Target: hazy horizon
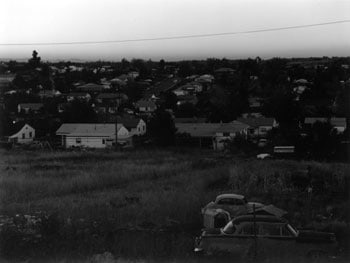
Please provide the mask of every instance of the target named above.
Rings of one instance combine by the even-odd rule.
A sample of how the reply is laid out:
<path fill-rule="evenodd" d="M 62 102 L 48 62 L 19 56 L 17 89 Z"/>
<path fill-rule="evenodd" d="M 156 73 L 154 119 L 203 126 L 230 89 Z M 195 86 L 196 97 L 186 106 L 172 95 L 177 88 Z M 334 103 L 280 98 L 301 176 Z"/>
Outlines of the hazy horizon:
<path fill-rule="evenodd" d="M 1 6 L 4 14 L 0 18 L 0 44 L 53 43 L 88 41 L 103 41 L 137 39 L 235 32 L 295 26 L 346 20 L 350 19 L 350 1 L 313 0 L 301 1 L 252 0 L 238 1 L 191 0 L 185 1 L 155 0 L 143 1 L 139 0 L 121 1 L 103 0 L 47 1 L 41 0 L 19 1 L 3 0 Z M 216 58 L 239 59 L 260 57 L 264 59 L 275 57 L 337 57 L 350 55 L 350 23 L 317 26 L 279 31 L 209 37 L 136 42 L 94 44 L 82 45 L 61 45 L 43 46 L 39 45 L 21 46 L 0 45 L 0 59 L 29 59 L 33 50 L 37 50 L 43 61 L 71 60 L 94 61 L 98 60 L 111 61 L 119 61 L 123 58 L 130 59 L 135 58 L 173 61 L 197 59 Z"/>

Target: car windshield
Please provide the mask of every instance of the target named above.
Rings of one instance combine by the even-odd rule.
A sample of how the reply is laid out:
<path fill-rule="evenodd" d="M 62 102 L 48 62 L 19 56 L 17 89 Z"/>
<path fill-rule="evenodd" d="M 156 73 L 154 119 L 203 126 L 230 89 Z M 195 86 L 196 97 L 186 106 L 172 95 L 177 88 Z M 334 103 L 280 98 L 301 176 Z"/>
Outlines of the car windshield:
<path fill-rule="evenodd" d="M 231 220 L 222 230 L 223 233 L 226 234 L 232 234 L 234 233 L 236 229 L 233 223 L 232 222 Z"/>
<path fill-rule="evenodd" d="M 245 202 L 239 199 L 231 198 L 224 198 L 219 200 L 218 200 L 217 204 L 222 205 L 243 205 L 244 203 Z"/>

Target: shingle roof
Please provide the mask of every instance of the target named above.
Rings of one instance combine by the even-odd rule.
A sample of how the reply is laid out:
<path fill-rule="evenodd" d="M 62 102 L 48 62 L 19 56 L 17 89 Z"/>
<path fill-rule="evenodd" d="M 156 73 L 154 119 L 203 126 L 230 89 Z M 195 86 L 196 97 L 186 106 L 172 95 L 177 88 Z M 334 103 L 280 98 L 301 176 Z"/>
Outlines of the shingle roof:
<path fill-rule="evenodd" d="M 97 84 L 93 83 L 90 83 L 76 87 L 79 89 L 85 91 L 101 91 L 105 88 L 104 85 Z"/>
<path fill-rule="evenodd" d="M 156 106 L 156 105 L 153 101 L 147 100 L 140 100 L 136 102 L 136 106 L 139 107 L 148 107 L 155 108 Z"/>
<path fill-rule="evenodd" d="M 335 117 L 328 119 L 330 118 L 322 117 L 306 117 L 304 121 L 305 124 L 313 124 L 316 122 L 326 122 L 330 121 L 330 123 L 332 126 L 339 127 L 346 127 L 346 118 L 335 118 Z"/>
<path fill-rule="evenodd" d="M 127 99 L 127 95 L 123 93 L 102 93 L 97 96 L 97 99 L 116 99 L 118 98 Z"/>
<path fill-rule="evenodd" d="M 118 117 L 117 121 L 125 126 L 127 129 L 136 128 L 139 123 L 141 120 L 140 118 L 124 117 Z"/>
<path fill-rule="evenodd" d="M 39 109 L 43 108 L 44 105 L 41 103 L 20 103 L 19 105 L 23 110 L 23 108 L 27 108 L 33 110 L 41 110 Z"/>
<path fill-rule="evenodd" d="M 256 128 L 262 126 L 273 126 L 274 122 L 274 118 L 264 118 L 258 117 L 256 118 L 238 118 L 237 121 L 238 121 L 245 124 L 249 125 L 251 127 Z"/>
<path fill-rule="evenodd" d="M 250 126 L 248 125 L 238 121 L 234 121 L 230 123 L 224 123 L 220 124 L 220 125 L 216 132 L 229 133 L 233 133 L 240 132 L 243 130 L 248 128 Z"/>
<path fill-rule="evenodd" d="M 191 135 L 193 137 L 212 137 L 217 133 L 221 133 L 225 132 L 233 133 L 240 132 L 245 129 L 248 128 L 248 125 L 236 121 L 229 123 L 175 123 L 176 128 L 178 129 L 178 133 L 187 133 Z"/>
<path fill-rule="evenodd" d="M 90 124 L 82 123 L 65 123 L 61 125 L 61 126 L 56 132 L 57 135 L 83 136 L 111 136 L 115 135 L 115 124 L 102 124 L 94 123 Z M 118 131 L 123 127 L 123 125 L 118 123 L 117 127 Z"/>

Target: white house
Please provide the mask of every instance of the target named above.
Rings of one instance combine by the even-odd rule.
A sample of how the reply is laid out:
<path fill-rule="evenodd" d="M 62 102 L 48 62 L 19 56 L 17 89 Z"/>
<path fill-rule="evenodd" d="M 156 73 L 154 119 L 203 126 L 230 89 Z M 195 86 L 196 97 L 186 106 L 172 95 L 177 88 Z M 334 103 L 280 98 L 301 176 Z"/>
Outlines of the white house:
<path fill-rule="evenodd" d="M 220 123 L 220 124 L 218 128 L 215 132 L 215 137 L 213 142 L 214 144 L 214 149 L 217 150 L 223 150 L 225 146 L 226 141 L 228 140 L 232 140 L 238 134 L 240 134 L 247 138 L 249 125 L 248 127 L 248 125 L 238 121 L 233 121 L 229 123 Z"/>
<path fill-rule="evenodd" d="M 131 145 L 131 136 L 128 130 L 121 124 L 117 124 L 117 130 L 115 124 L 102 124 L 98 123 L 94 124 L 80 123 L 65 123 L 56 131 L 56 135 L 61 136 L 62 146 L 66 148 L 75 147 L 102 148 L 106 148 L 111 147 L 115 145 L 116 139 L 116 129 L 117 131 L 117 136 L 118 144 L 126 145 Z"/>
<path fill-rule="evenodd" d="M 257 117 L 255 118 L 239 118 L 236 120 L 249 126 L 248 131 L 248 137 L 254 138 L 265 137 L 266 137 L 267 133 L 273 128 L 279 126 L 274 118 Z"/>
<path fill-rule="evenodd" d="M 139 136 L 144 135 L 146 132 L 146 123 L 141 118 L 129 117 L 121 117 L 123 118 L 118 118 L 118 123 L 122 124 L 123 126 L 127 128 L 131 136 L 135 136 L 133 135 Z"/>
<path fill-rule="evenodd" d="M 9 142 L 24 144 L 25 143 L 29 143 L 33 141 L 35 137 L 35 129 L 29 125 L 27 124 L 21 124 L 20 123 L 13 125 L 13 126 L 9 135 L 7 138 Z"/>
<path fill-rule="evenodd" d="M 135 105 L 138 110 L 143 113 L 150 113 L 154 112 L 157 108 L 156 104 L 153 101 L 149 100 L 139 100 Z"/>

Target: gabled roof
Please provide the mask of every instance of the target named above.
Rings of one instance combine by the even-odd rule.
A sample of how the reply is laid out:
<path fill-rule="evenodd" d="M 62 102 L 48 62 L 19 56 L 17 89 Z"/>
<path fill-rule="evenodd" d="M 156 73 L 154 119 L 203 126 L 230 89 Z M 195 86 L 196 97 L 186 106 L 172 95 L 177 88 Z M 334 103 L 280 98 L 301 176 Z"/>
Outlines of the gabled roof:
<path fill-rule="evenodd" d="M 140 100 L 136 102 L 136 106 L 139 107 L 146 107 L 155 108 L 156 106 L 156 105 L 153 101 L 149 100 Z"/>
<path fill-rule="evenodd" d="M 127 95 L 123 93 L 102 93 L 100 94 L 95 98 L 100 99 L 119 99 L 117 98 L 127 99 Z"/>
<path fill-rule="evenodd" d="M 224 123 L 220 124 L 220 125 L 216 131 L 216 133 L 235 133 L 240 132 L 243 130 L 248 128 L 250 126 L 248 125 L 238 121 L 234 121 L 230 123 Z"/>
<path fill-rule="evenodd" d="M 33 110 L 39 110 L 44 107 L 43 103 L 21 103 L 18 105 L 22 108 L 27 108 Z"/>
<path fill-rule="evenodd" d="M 313 124 L 316 122 L 327 122 L 329 121 L 332 126 L 337 127 L 346 127 L 346 118 L 340 118 L 332 117 L 334 118 L 318 117 L 306 117 L 304 121 L 305 124 Z"/>
<path fill-rule="evenodd" d="M 174 121 L 176 123 L 205 123 L 206 119 L 207 118 L 199 118 L 193 117 L 195 118 L 175 118 Z"/>
<path fill-rule="evenodd" d="M 67 96 L 74 97 L 81 97 L 90 96 L 90 94 L 86 92 L 72 92 L 68 94 L 67 95 Z"/>
<path fill-rule="evenodd" d="M 223 68 L 225 67 L 217 69 L 213 72 L 218 73 L 233 73 L 235 70 L 231 68 Z"/>
<path fill-rule="evenodd" d="M 90 83 L 76 87 L 79 89 L 83 91 L 103 91 L 101 90 L 105 89 L 104 85 L 92 83 Z"/>
<path fill-rule="evenodd" d="M 60 127 L 56 132 L 57 135 L 81 136 L 111 136 L 115 135 L 115 124 L 107 124 L 93 123 L 89 124 L 85 123 L 65 123 L 60 126 Z M 123 126 L 122 124 L 118 124 L 117 127 L 118 132 Z"/>
<path fill-rule="evenodd" d="M 212 137 L 215 135 L 216 131 L 218 128 L 219 123 L 175 123 L 176 128 L 178 133 L 187 133 L 191 135 L 193 137 Z"/>
<path fill-rule="evenodd" d="M 117 119 L 118 123 L 122 124 L 128 129 L 136 128 L 139 123 L 142 120 L 139 118 L 131 117 L 127 116 L 129 117 L 118 117 Z"/>
<path fill-rule="evenodd" d="M 26 125 L 30 126 L 31 127 L 30 125 L 22 121 L 18 121 L 20 122 L 13 123 L 7 127 L 7 128 L 4 132 L 6 137 L 7 136 L 11 136 L 17 133 Z"/>
<path fill-rule="evenodd" d="M 258 118 L 238 118 L 237 121 L 238 121 L 245 124 L 249 125 L 250 127 L 257 128 L 263 126 L 273 126 L 275 120 L 273 119 L 275 118 L 256 117 Z"/>

